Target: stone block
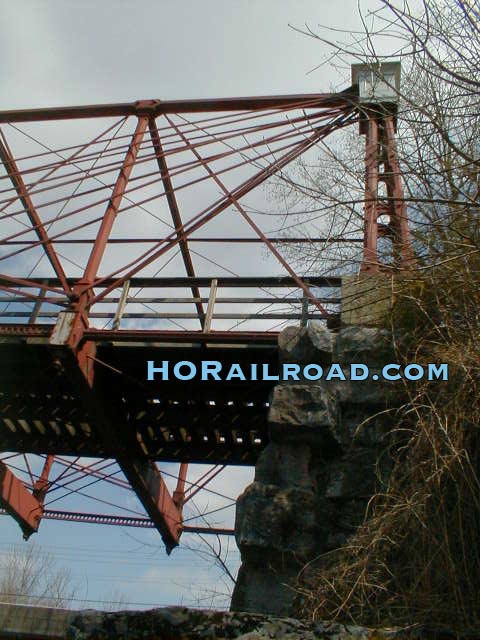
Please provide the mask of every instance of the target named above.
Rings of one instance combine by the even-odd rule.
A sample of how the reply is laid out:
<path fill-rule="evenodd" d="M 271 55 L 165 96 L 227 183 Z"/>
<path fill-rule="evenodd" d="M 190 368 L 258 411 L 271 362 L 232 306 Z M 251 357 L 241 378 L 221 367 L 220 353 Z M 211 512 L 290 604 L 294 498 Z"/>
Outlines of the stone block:
<path fill-rule="evenodd" d="M 311 321 L 307 327 L 291 326 L 283 330 L 280 334 L 278 340 L 280 360 L 283 362 L 302 364 L 315 363 L 322 365 L 328 365 L 331 361 L 334 342 L 334 334 L 327 328 L 325 324 L 319 321 Z"/>
<path fill-rule="evenodd" d="M 354 276 L 342 276 L 341 296 L 342 300 L 341 313 L 341 325 L 378 325 L 384 323 L 386 317 L 391 308 L 393 282 L 392 277 L 385 274 L 379 274 L 371 275 L 362 274 Z"/>
<path fill-rule="evenodd" d="M 269 413 L 270 437 L 273 442 L 288 443 L 293 445 L 308 444 L 314 448 L 323 447 L 330 448 L 335 447 L 335 443 L 340 443 L 341 439 L 337 431 L 338 421 L 335 397 L 323 383 L 293 384 L 277 385 L 274 389 Z"/>
<path fill-rule="evenodd" d="M 277 486 L 254 482 L 246 488 L 237 501 L 235 528 L 236 541 L 241 551 L 243 562 L 247 561 L 249 565 L 266 566 L 270 559 L 274 565 L 278 564 L 280 558 L 297 563 L 319 553 L 322 549 L 326 533 L 318 523 L 319 500 L 314 492 L 298 488 L 283 489 Z"/>
<path fill-rule="evenodd" d="M 267 484 L 274 484 L 280 487 L 295 487 L 310 490 L 314 490 L 314 482 L 311 475 L 311 471 L 313 462 L 312 448 L 307 444 L 296 444 L 296 446 L 284 446 L 272 441 L 263 451 L 257 462 L 255 470 L 255 481 Z"/>
<path fill-rule="evenodd" d="M 393 354 L 391 335 L 388 330 L 375 327 L 345 326 L 340 329 L 338 334 L 335 346 L 335 356 L 341 364 L 362 363 L 367 364 L 370 368 L 376 366 L 380 366 L 388 362 L 392 362 Z"/>
<path fill-rule="evenodd" d="M 274 388 L 269 415 L 269 423 L 286 424 L 291 426 L 320 427 L 330 427 L 334 425 L 336 416 L 334 398 L 322 384 L 297 384 L 295 385 L 278 385 Z"/>
<path fill-rule="evenodd" d="M 300 566 L 285 568 L 271 566 L 246 568 L 242 566 L 239 571 L 235 588 L 232 596 L 231 607 L 232 611 L 263 613 L 273 613 L 277 616 L 287 616 L 291 614 L 295 595 L 295 586 Z"/>
<path fill-rule="evenodd" d="M 358 498 L 368 498 L 374 493 L 375 485 L 375 466 L 377 458 L 375 451 L 368 448 L 351 450 L 340 459 L 332 461 L 329 466 L 328 475 L 328 479 L 325 491 L 325 497 L 328 499 L 339 499 L 344 500 Z"/>

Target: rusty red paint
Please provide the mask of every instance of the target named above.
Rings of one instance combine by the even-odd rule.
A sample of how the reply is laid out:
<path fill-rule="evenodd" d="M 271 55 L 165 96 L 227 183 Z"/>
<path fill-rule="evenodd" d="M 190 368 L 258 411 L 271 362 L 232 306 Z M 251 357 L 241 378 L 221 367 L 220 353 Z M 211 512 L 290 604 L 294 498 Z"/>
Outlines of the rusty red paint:
<path fill-rule="evenodd" d="M 43 507 L 42 502 L 29 492 L 25 486 L 11 471 L 1 460 L 0 462 L 0 503 L 11 516 L 17 521 L 23 532 L 25 539 L 37 531 L 41 520 Z"/>
<path fill-rule="evenodd" d="M 15 240 L 26 231 L 17 232 L 2 240 L 1 244 L 17 244 L 21 247 L 43 246 L 57 277 L 46 280 L 0 275 L 0 288 L 37 301 L 39 295 L 28 292 L 29 288 L 62 295 L 62 303 L 70 302 L 67 312 L 75 315 L 64 344 L 76 360 L 76 381 L 102 438 L 114 443 L 114 456 L 149 516 L 149 521 L 161 532 L 168 550 L 176 546 L 183 529 L 181 512 L 183 504 L 222 470 L 214 470 L 196 483 L 195 489 L 185 491 L 188 464 L 181 463 L 176 491 L 171 496 L 156 464 L 143 457 L 141 449 L 120 436 L 118 415 L 102 405 L 102 397 L 96 394 L 95 368 L 97 344 L 115 341 L 180 343 L 187 341 L 202 344 L 266 345 L 274 349 L 279 332 L 173 331 L 143 329 L 107 330 L 89 327 L 90 308 L 128 280 L 137 281 L 137 286 L 182 286 L 190 288 L 195 299 L 198 319 L 202 322 L 204 316 L 199 287 L 209 286 L 209 279 L 196 278 L 188 242 L 264 242 L 290 276 L 290 286 L 299 286 L 324 316 L 328 315 L 307 284 L 299 278 L 273 242 L 301 242 L 305 239 L 267 237 L 239 203 L 242 197 L 330 133 L 358 120 L 357 99 L 351 91 L 337 94 L 324 94 L 171 101 L 147 100 L 121 104 L 0 112 L 0 122 L 16 122 L 121 116 L 137 118 L 137 127 L 120 161 L 107 168 L 122 164 L 116 181 L 108 186 L 110 196 L 42 223 L 32 202 L 23 176 L 6 144 L 0 147 L 0 154 L 17 194 L 31 222 L 38 241 Z M 413 264 L 400 168 L 395 147 L 393 115 L 373 111 L 367 119 L 364 257 L 362 270 L 371 274 L 381 270 L 377 251 L 378 237 L 392 238 L 397 269 L 405 268 Z M 278 158 L 230 191 L 219 177 L 225 169 L 212 170 L 211 162 L 231 156 L 231 150 L 208 156 L 199 152 L 198 147 L 215 142 L 225 142 L 237 129 L 213 133 L 208 127 L 199 126 L 213 118 L 187 123 L 187 130 L 175 124 L 167 114 L 233 112 L 226 124 L 230 126 L 249 114 L 235 114 L 247 110 L 256 117 L 266 109 L 279 114 L 294 108 L 317 110 L 311 114 L 289 120 L 295 133 L 276 132 L 261 143 L 288 141 L 287 145 L 275 149 Z M 152 172 L 156 182 L 162 182 L 175 230 L 164 238 L 110 238 L 117 214 L 132 207 L 120 205 L 130 191 L 127 187 L 134 167 L 156 159 L 159 171 Z M 38 529 L 53 456 L 47 456 L 44 469 L 32 493 L 0 462 L 1 499 L 26 532 Z M 222 197 L 184 223 L 181 216 L 176 195 L 180 189 L 201 182 L 196 179 L 174 188 L 174 177 L 190 170 L 191 166 L 202 167 L 223 193 Z M 255 233 L 255 238 L 190 238 L 193 234 L 231 205 L 236 208 Z M 48 224 L 93 207 L 100 207 L 100 229 L 97 237 L 86 240 L 61 237 L 93 224 L 91 219 L 53 236 L 47 235 Z M 90 242 L 92 249 L 82 278 L 67 278 L 53 244 Z M 165 279 L 137 278 L 133 277 L 164 254 L 179 246 L 188 278 Z M 154 245 L 136 259 L 105 275 L 98 274 L 108 244 L 121 242 L 137 244 L 148 242 Z M 0 325 L 0 335 L 51 338 L 52 327 L 47 325 L 13 325 Z M 166 157 L 187 149 L 195 154 L 196 161 L 167 166 Z M 240 284 L 241 278 L 225 278 L 224 286 L 264 286 L 268 279 L 259 276 L 254 283 Z M 138 155 L 147 127 L 154 153 Z M 81 153 L 77 151 L 67 160 L 62 161 L 32 186 L 48 181 L 48 177 Z M 377 186 L 382 179 L 386 183 L 388 199 L 380 201 Z M 279 124 L 251 126 L 248 133 L 275 128 Z M 164 115 L 170 126 L 159 129 L 154 119 Z M 382 225 L 377 220 L 382 213 L 390 214 L 390 224 Z M 194 143 L 186 135 L 187 131 L 203 133 Z M 258 147 L 260 142 L 247 143 L 235 152 Z M 162 148 L 166 138 L 172 138 L 175 149 Z M 338 286 L 340 281 L 330 284 L 324 279 L 318 286 Z M 269 149 L 268 154 L 257 153 L 256 160 L 273 155 Z M 384 176 L 378 170 L 383 158 L 385 163 Z M 309 133 L 303 131 L 302 121 L 308 122 Z M 0 203 L 8 206 L 14 199 L 10 198 Z M 50 207 L 56 200 L 37 205 Z M 4 215 L 12 220 L 19 212 Z M 248 161 L 243 159 L 235 168 L 244 166 Z M 174 144 L 179 136 L 184 146 Z M 334 239 L 315 239 L 327 243 Z M 16 254 L 3 254 L 2 259 Z"/>
<path fill-rule="evenodd" d="M 165 157 L 163 151 L 158 129 L 156 125 L 155 121 L 152 117 L 149 121 L 149 128 L 151 137 L 167 200 L 178 239 L 181 252 L 187 276 L 191 277 L 195 277 L 195 272 L 187 241 L 182 235 L 183 231 L 183 224 L 179 209 L 177 200 Z M 202 303 L 200 302 L 195 304 L 200 322 L 202 328 L 204 327 L 205 315 Z M 201 297 L 200 291 L 198 287 L 194 285 L 191 289 L 193 297 L 197 298 Z"/>
<path fill-rule="evenodd" d="M 408 269 L 414 265 L 401 173 L 398 161 L 394 133 L 395 129 L 393 116 L 380 112 L 369 112 L 367 122 L 362 127 L 366 129 L 365 162 L 366 175 L 365 184 L 364 230 L 364 252 L 361 273 L 374 274 L 386 268 L 398 270 Z M 378 255 L 378 240 L 381 236 L 391 238 L 394 262 L 393 267 L 382 264 Z M 387 198 L 381 200 L 379 196 L 379 181 L 385 182 L 387 190 Z M 382 215 L 388 215 L 390 221 L 386 224 L 377 222 Z M 380 175 L 379 166 L 383 162 L 383 171 Z"/>
<path fill-rule="evenodd" d="M 59 107 L 9 111 L 0 111 L 0 122 L 27 122 L 51 120 L 130 116 L 156 116 L 166 113 L 191 113 L 253 110 L 279 108 L 293 108 L 312 105 L 316 107 L 339 107 L 356 105 L 358 98 L 353 91 L 340 93 L 306 94 L 209 99 L 185 100 L 141 100 L 131 103 L 124 103 L 67 107 Z"/>

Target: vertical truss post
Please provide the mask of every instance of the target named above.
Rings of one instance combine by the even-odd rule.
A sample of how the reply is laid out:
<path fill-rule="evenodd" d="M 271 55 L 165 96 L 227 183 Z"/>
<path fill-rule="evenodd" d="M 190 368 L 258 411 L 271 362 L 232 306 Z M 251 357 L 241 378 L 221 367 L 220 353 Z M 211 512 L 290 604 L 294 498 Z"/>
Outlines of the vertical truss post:
<path fill-rule="evenodd" d="M 185 499 L 185 484 L 188 468 L 188 463 L 181 463 L 176 488 L 173 494 L 173 501 L 179 510 L 181 512 Z"/>
<path fill-rule="evenodd" d="M 86 267 L 84 274 L 84 279 L 91 283 L 96 276 L 107 245 L 108 239 L 119 209 L 144 136 L 148 121 L 148 117 L 144 116 L 138 118 L 138 122 L 112 193 L 108 206 L 106 210 Z"/>
<path fill-rule="evenodd" d="M 307 327 L 308 323 L 308 322 L 309 301 L 307 297 L 304 292 L 302 298 L 302 304 L 301 319 L 300 326 L 303 327 Z"/>
<path fill-rule="evenodd" d="M 384 121 L 384 141 L 385 169 L 387 192 L 390 205 L 390 225 L 393 241 L 394 257 L 396 265 L 399 269 L 405 269 L 414 265 L 414 260 L 411 245 L 406 206 L 400 168 L 397 155 L 394 133 L 394 126 L 393 117 L 386 117 Z"/>
<path fill-rule="evenodd" d="M 315 133 L 305 139 L 292 149 L 269 163 L 250 178 L 245 181 L 230 193 L 223 184 L 224 197 L 213 206 L 206 209 L 194 217 L 184 229 L 180 237 L 174 232 L 156 244 L 154 250 L 149 256 L 142 259 L 125 274 L 117 278 L 110 284 L 104 286 L 103 291 L 93 298 L 93 302 L 98 302 L 106 297 L 111 291 L 119 286 L 124 280 L 132 277 L 179 243 L 179 238 L 184 238 L 196 231 L 212 220 L 222 212 L 231 204 L 239 208 L 238 200 L 243 197 L 270 177 L 312 147 L 332 131 L 345 126 L 354 119 L 353 108 L 346 108 L 343 112 L 331 122 L 316 128 Z M 327 312 L 309 289 L 283 259 L 263 233 L 255 225 L 254 229 L 290 274 L 316 307 L 327 316 Z M 179 134 L 184 141 L 187 147 L 197 155 L 196 151 L 171 120 L 165 115 L 169 123 Z M 242 215 L 247 217 L 250 227 L 254 224 L 242 207 Z M 199 158 L 202 165 L 207 166 L 205 160 Z M 197 128 L 194 123 L 189 123 Z M 217 139 L 212 134 L 212 139 Z"/>
<path fill-rule="evenodd" d="M 377 248 L 378 238 L 378 228 L 377 224 L 378 212 L 379 154 L 379 127 L 377 119 L 374 114 L 369 114 L 367 125 L 366 139 L 365 158 L 366 177 L 365 186 L 364 231 L 364 247 L 363 260 L 361 271 L 368 273 L 376 273 L 379 269 Z"/>
<path fill-rule="evenodd" d="M 148 124 L 148 116 L 142 116 L 138 118 L 137 125 L 112 192 L 109 202 L 104 215 L 92 249 L 82 279 L 73 287 L 74 302 L 71 306 L 74 313 L 71 323 L 71 327 L 68 342 L 69 346 L 75 350 L 82 338 L 84 330 L 88 327 L 88 314 L 93 294 L 91 288 L 97 275 L 100 264 L 104 255 L 110 234 L 119 209 Z M 80 362 L 82 368 L 88 364 L 85 362 Z"/>
<path fill-rule="evenodd" d="M 55 459 L 55 455 L 47 455 L 45 461 L 41 475 L 35 483 L 33 489 L 33 496 L 37 498 L 43 507 L 44 500 L 49 487 L 49 483 L 48 479 L 50 471 Z"/>
<path fill-rule="evenodd" d="M 108 445 L 129 483 L 164 540 L 168 554 L 178 543 L 182 528 L 181 513 L 172 498 L 157 466 L 154 462 L 146 458 L 138 442 L 130 438 L 125 426 L 128 420 L 121 407 L 113 407 L 109 401 L 108 389 L 103 388 L 95 375 L 96 349 L 94 341 L 88 340 L 82 341 L 85 330 L 88 326 L 88 314 L 94 298 L 92 289 L 117 215 L 148 124 L 149 115 L 140 115 L 137 125 L 112 192 L 110 200 L 104 215 L 82 279 L 73 288 L 74 302 L 68 311 L 60 315 L 50 342 L 57 345 L 69 345 L 76 361 L 75 366 L 70 369 L 73 381 L 79 390 L 84 404 L 92 418 L 99 434 Z M 121 317 L 122 307 L 128 294 L 128 287 L 124 287 L 119 307 L 118 321 Z"/>
<path fill-rule="evenodd" d="M 121 295 L 116 311 L 112 327 L 112 330 L 119 330 L 121 320 L 123 316 L 129 293 L 130 287 L 130 280 L 126 280 L 123 285 Z"/>
<path fill-rule="evenodd" d="M 366 171 L 364 221 L 364 251 L 361 272 L 370 274 L 379 272 L 387 266 L 379 262 L 378 249 L 378 239 L 383 236 L 391 239 L 395 269 L 402 270 L 413 266 L 413 261 L 405 200 L 400 169 L 397 156 L 394 134 L 394 117 L 380 110 L 368 112 L 366 127 L 366 146 L 365 159 Z M 379 197 L 379 182 L 385 182 L 387 198 Z M 388 223 L 380 223 L 379 218 L 383 215 L 388 216 Z M 383 171 L 379 169 L 383 163 Z"/>
<path fill-rule="evenodd" d="M 34 304 L 31 314 L 29 318 L 29 324 L 34 324 L 38 318 L 46 293 L 46 289 L 40 287 L 37 299 Z M 48 284 L 48 280 L 44 280 L 42 284 Z"/>
<path fill-rule="evenodd" d="M 184 227 L 177 201 L 173 184 L 171 179 L 161 143 L 159 132 L 154 118 L 150 118 L 149 123 L 149 130 L 157 161 L 166 197 L 177 236 L 179 245 L 187 276 L 191 277 L 195 277 L 195 272 L 187 240 L 183 235 Z M 195 304 L 202 329 L 205 325 L 205 316 L 201 300 L 195 303 Z M 194 298 L 201 298 L 198 286 L 192 286 L 191 290 Z"/>
<path fill-rule="evenodd" d="M 231 202 L 254 231 L 280 263 L 296 282 L 308 298 L 317 308 L 321 312 L 327 317 L 328 313 L 313 294 L 310 289 L 304 282 L 295 272 L 271 242 L 250 217 L 234 195 L 227 188 L 207 162 L 168 116 L 165 116 L 169 123 L 201 164 L 205 170 L 221 189 L 226 197 L 227 201 Z M 315 137 L 321 138 L 317 130 Z M 194 123 L 190 123 L 197 129 L 200 129 Z M 216 136 L 212 134 L 212 139 L 217 140 Z"/>
<path fill-rule="evenodd" d="M 210 292 L 208 303 L 203 332 L 206 333 L 210 332 L 216 298 L 217 292 L 218 283 L 218 279 L 212 279 L 211 283 Z"/>

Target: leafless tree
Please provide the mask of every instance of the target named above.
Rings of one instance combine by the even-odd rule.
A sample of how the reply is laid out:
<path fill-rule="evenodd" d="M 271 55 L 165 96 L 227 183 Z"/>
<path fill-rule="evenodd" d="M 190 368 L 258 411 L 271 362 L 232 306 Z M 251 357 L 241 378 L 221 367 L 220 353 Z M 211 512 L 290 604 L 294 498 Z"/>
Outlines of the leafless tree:
<path fill-rule="evenodd" d="M 474 0 L 450 2 L 439 0 L 379 0 L 377 11 L 361 12 L 363 31 L 351 34 L 331 25 L 313 31 L 308 26 L 298 30 L 330 47 L 325 58 L 348 77 L 351 63 L 369 64 L 373 74 L 378 72 L 380 62 L 393 58 L 401 60 L 403 77 L 398 94 L 398 119 L 397 142 L 418 268 L 393 307 L 390 322 L 399 340 L 397 354 L 401 362 L 449 362 L 450 380 L 442 386 L 423 383 L 406 386 L 404 412 L 392 419 L 392 438 L 396 440 L 395 466 L 383 492 L 372 499 L 367 519 L 345 547 L 323 558 L 301 588 L 300 613 L 316 618 L 338 618 L 366 624 L 426 624 L 434 628 L 447 627 L 461 633 L 478 629 L 480 618 L 479 593 L 480 557 L 473 542 L 479 538 L 480 506 L 477 493 L 480 486 L 479 402 L 480 268 L 479 201 L 480 131 L 480 4 Z M 345 222 L 350 233 L 362 233 L 363 153 L 361 142 L 342 135 L 307 163 L 298 164 L 291 173 L 283 173 L 276 188 L 282 196 L 291 198 L 291 217 L 285 215 L 285 227 L 297 218 L 299 201 L 310 217 L 315 213 L 322 230 L 339 229 Z M 308 250 L 318 269 L 359 268 L 360 254 L 332 254 L 328 245 L 320 249 L 312 245 Z"/>
<path fill-rule="evenodd" d="M 71 606 L 76 590 L 72 584 L 72 578 L 68 570 L 58 567 L 53 557 L 34 544 L 25 545 L 21 548 L 14 546 L 0 557 L 0 601 L 8 603 L 67 608 Z"/>
<path fill-rule="evenodd" d="M 353 34 L 333 26 L 322 27 L 315 31 L 308 27 L 296 29 L 306 36 L 320 40 L 329 49 L 324 61 L 335 65 L 347 83 L 352 63 L 369 64 L 373 73 L 378 73 L 380 63 L 388 59 L 399 59 L 402 63 L 402 81 L 398 95 L 398 123 L 397 142 L 409 215 L 419 257 L 428 263 L 445 258 L 445 253 L 478 250 L 479 143 L 480 117 L 478 88 L 480 81 L 480 14 L 475 1 L 447 3 L 442 0 L 427 0 L 415 2 L 380 0 L 377 11 L 360 12 L 365 31 Z M 280 175 L 274 190 L 278 203 L 285 202 L 287 214 L 284 218 L 283 228 L 299 227 L 306 235 L 361 237 L 364 193 L 364 145 L 357 131 L 350 130 L 328 139 L 315 157 L 311 155 Z M 327 273 L 358 269 L 361 253 L 358 247 L 326 243 L 322 245 L 299 245 L 290 249 L 292 259 L 311 264 L 312 270 Z"/>

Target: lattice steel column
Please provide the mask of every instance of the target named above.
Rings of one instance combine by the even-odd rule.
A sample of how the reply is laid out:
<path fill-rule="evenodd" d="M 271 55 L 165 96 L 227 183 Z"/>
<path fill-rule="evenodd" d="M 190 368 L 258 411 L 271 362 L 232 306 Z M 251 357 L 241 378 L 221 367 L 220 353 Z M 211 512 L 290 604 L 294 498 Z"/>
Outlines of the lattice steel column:
<path fill-rule="evenodd" d="M 394 136 L 394 116 L 385 112 L 370 110 L 368 114 L 365 128 L 366 142 L 365 164 L 366 168 L 364 222 L 364 251 L 361 272 L 370 274 L 392 269 L 403 270 L 413 266 L 413 259 L 402 180 Z M 381 261 L 378 254 L 378 241 L 381 237 L 390 239 L 392 243 L 393 264 L 388 264 Z M 381 181 L 387 186 L 385 197 L 378 192 Z M 388 221 L 379 221 L 381 217 L 387 217 Z"/>

